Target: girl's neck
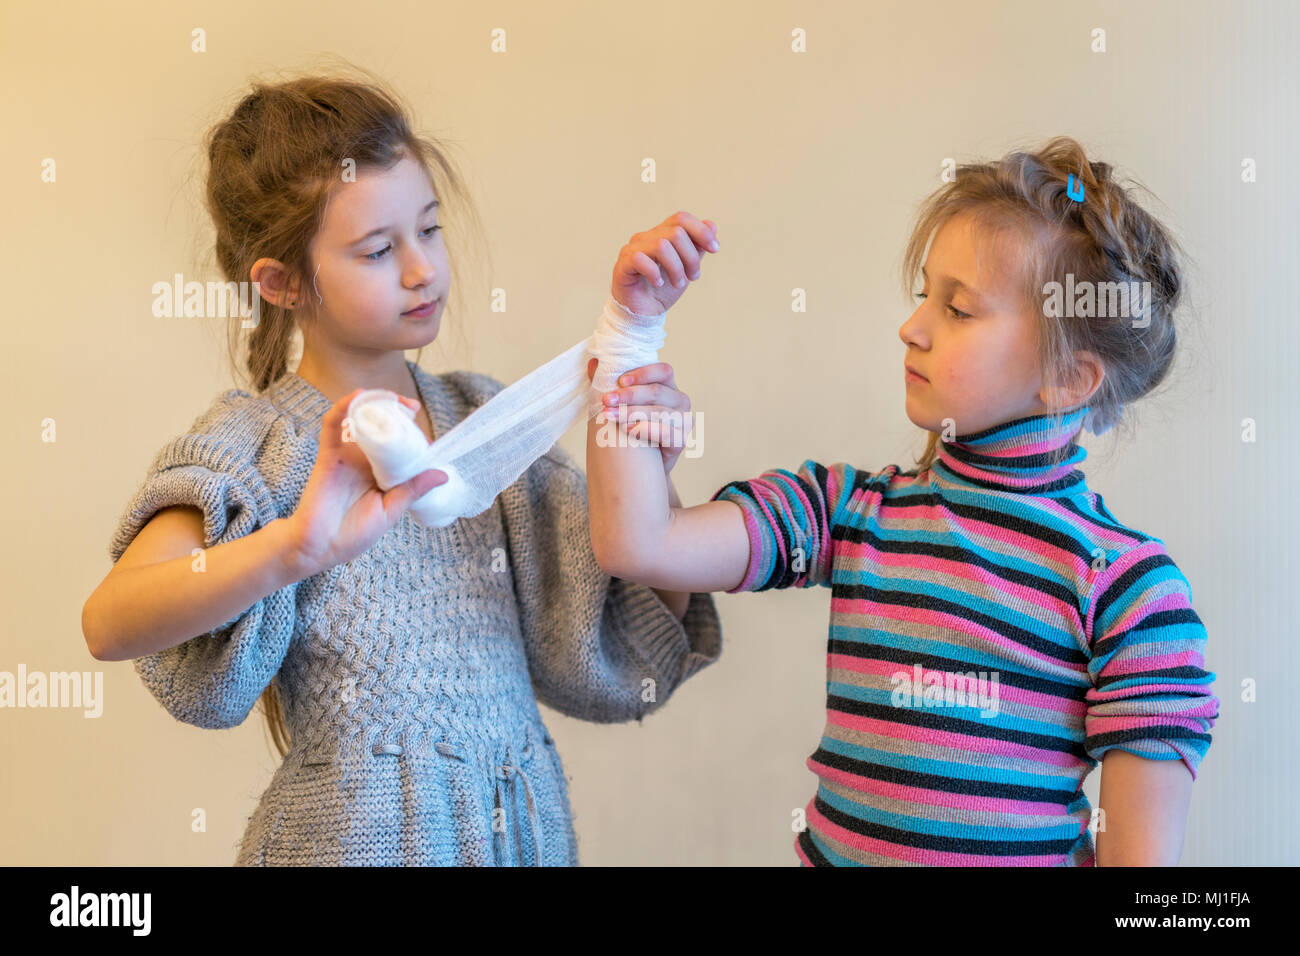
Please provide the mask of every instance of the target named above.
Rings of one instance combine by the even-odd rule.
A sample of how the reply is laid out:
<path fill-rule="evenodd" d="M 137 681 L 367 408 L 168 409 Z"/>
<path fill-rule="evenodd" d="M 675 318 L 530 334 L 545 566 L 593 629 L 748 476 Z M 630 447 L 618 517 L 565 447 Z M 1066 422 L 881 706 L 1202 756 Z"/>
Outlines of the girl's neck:
<path fill-rule="evenodd" d="M 403 352 L 391 352 L 372 362 L 340 361 L 323 361 L 305 350 L 295 373 L 317 389 L 333 404 L 357 388 L 390 390 L 404 397 L 419 400 L 419 394 Z"/>

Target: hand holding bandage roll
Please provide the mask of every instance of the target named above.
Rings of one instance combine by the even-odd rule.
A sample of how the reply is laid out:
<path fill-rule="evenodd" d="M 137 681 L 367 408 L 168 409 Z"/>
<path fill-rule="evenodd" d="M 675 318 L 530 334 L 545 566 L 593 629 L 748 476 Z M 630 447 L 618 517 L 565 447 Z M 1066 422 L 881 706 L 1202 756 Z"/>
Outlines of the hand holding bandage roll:
<path fill-rule="evenodd" d="M 576 422 L 596 415 L 602 408 L 601 394 L 614 388 L 622 373 L 655 362 L 665 339 L 666 312 L 651 317 L 632 313 L 608 297 L 595 333 L 508 386 L 431 444 L 414 421 L 415 413 L 388 390 L 364 390 L 350 402 L 348 414 L 353 437 L 369 461 L 377 484 L 384 491 L 427 469 L 441 469 L 449 478 L 409 506 L 414 519 L 427 526 L 444 527 L 460 517 L 472 517 L 484 511 Z M 589 384 L 585 366 L 592 355 L 600 362 Z"/>

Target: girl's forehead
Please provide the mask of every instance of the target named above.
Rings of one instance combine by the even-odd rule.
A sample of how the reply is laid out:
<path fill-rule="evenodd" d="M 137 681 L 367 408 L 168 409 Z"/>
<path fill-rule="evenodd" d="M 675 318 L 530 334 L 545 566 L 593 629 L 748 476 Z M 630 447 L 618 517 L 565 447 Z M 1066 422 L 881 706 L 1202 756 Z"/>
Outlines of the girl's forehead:
<path fill-rule="evenodd" d="M 992 300 L 1005 298 L 1007 293 L 1014 290 L 1019 279 L 1017 263 L 1020 259 L 1021 241 L 1011 229 L 993 229 L 978 222 L 967 213 L 951 218 L 942 226 L 932 242 L 924 267 L 927 277 L 965 287 L 977 296 Z"/>
<path fill-rule="evenodd" d="M 416 216 L 436 210 L 438 202 L 428 175 L 420 164 L 409 158 L 405 158 L 389 169 L 372 168 L 356 169 L 354 180 L 350 177 L 334 184 L 329 193 L 323 227 L 332 234 L 346 237 L 347 242 L 358 240 L 371 230 L 386 227 L 395 227 Z"/>

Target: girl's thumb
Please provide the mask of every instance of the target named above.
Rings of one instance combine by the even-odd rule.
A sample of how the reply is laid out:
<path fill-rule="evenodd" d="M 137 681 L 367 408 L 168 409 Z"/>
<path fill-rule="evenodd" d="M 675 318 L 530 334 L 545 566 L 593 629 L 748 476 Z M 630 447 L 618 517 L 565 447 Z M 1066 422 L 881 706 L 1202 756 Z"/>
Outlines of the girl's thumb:
<path fill-rule="evenodd" d="M 399 514 L 433 488 L 446 482 L 448 477 L 445 472 L 435 469 L 429 469 L 417 474 L 405 482 L 394 487 L 384 494 L 384 507 L 388 513 L 394 515 Z"/>

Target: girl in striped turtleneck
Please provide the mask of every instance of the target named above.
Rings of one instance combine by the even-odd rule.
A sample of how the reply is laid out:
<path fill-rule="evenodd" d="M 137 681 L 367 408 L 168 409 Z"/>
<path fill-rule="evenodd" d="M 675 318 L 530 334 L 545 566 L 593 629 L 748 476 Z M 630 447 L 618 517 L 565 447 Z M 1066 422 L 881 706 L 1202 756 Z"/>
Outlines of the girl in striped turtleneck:
<path fill-rule="evenodd" d="M 994 163 L 965 165 L 924 204 L 904 257 L 904 279 L 922 282 L 916 309 L 901 328 L 907 415 L 931 435 L 916 468 L 871 470 L 813 461 L 727 484 L 697 508 L 678 508 L 653 470 L 657 457 L 597 440 L 593 421 L 588 442 L 591 524 L 596 557 L 609 573 L 654 587 L 730 593 L 818 585 L 831 588 L 826 726 L 808 766 L 818 778 L 817 793 L 796 817 L 795 851 L 804 865 L 1172 865 L 1178 861 L 1192 782 L 1208 749 L 1219 706 L 1202 660 L 1207 634 L 1191 603 L 1191 588 L 1159 538 L 1127 527 L 1086 484 L 1077 436 L 1083 427 L 1098 435 L 1120 421 L 1123 406 L 1149 393 L 1164 379 L 1176 349 L 1173 319 L 1181 284 L 1175 242 L 1075 141 L 1059 137 L 1037 153 L 1013 153 Z M 698 277 L 698 252 L 680 243 L 673 258 L 641 236 L 625 247 L 616 267 L 613 297 L 633 312 L 658 312 L 682 294 L 633 285 L 642 252 L 671 276 Z M 663 365 L 635 370 L 612 404 L 654 415 L 687 408 Z M 1081 784 L 1102 763 L 1100 812 L 1095 814 Z M 670 441 L 666 430 L 645 423 L 630 430 L 652 441 Z"/>

